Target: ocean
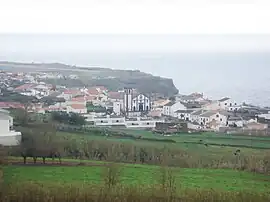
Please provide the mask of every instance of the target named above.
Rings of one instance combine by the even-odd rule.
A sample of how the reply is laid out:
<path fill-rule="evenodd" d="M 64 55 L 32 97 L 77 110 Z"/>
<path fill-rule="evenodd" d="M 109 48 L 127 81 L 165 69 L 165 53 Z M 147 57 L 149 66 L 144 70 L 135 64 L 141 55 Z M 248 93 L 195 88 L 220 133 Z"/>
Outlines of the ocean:
<path fill-rule="evenodd" d="M 177 46 L 185 43 L 183 42 L 175 45 L 173 50 L 168 45 L 166 50 L 162 51 L 162 46 L 157 47 L 158 51 L 150 50 L 148 46 L 153 45 L 158 39 L 153 40 L 151 45 L 148 44 L 146 52 L 138 49 L 126 52 L 120 49 L 115 51 L 108 46 L 111 45 L 117 46 L 118 42 L 113 43 L 111 37 L 104 43 L 98 43 L 94 44 L 95 40 L 89 41 L 84 43 L 83 39 L 77 38 L 73 45 L 66 45 L 71 39 L 68 38 L 64 40 L 60 37 L 56 38 L 25 36 L 0 36 L 0 61 L 35 62 L 55 62 L 81 66 L 97 66 L 118 69 L 128 69 L 139 70 L 156 75 L 173 79 L 175 86 L 179 89 L 179 93 L 184 94 L 195 92 L 203 92 L 208 98 L 217 99 L 228 96 L 239 102 L 243 102 L 250 103 L 262 106 L 270 106 L 270 51 L 261 51 L 258 47 L 264 44 L 266 48 L 268 45 L 263 40 L 267 42 L 270 38 L 256 37 L 246 40 L 249 41 L 253 40 L 254 53 L 250 47 L 248 51 L 244 51 L 239 48 L 228 52 L 228 50 L 234 46 L 231 39 L 231 46 L 224 51 L 205 51 L 201 50 L 195 51 L 188 51 L 178 50 Z M 236 42 L 243 38 L 239 37 L 234 40 Z M 220 43 L 220 50 L 225 45 Z M 224 37 L 219 39 L 224 42 Z M 261 39 L 260 44 L 256 43 Z M 207 39 L 203 37 L 202 41 Z M 62 40 L 62 43 L 56 44 Z M 138 45 L 140 48 L 143 44 Z M 127 44 L 124 48 L 128 48 Z M 107 43 L 112 43 L 106 46 Z M 173 44 L 173 41 L 169 43 Z"/>

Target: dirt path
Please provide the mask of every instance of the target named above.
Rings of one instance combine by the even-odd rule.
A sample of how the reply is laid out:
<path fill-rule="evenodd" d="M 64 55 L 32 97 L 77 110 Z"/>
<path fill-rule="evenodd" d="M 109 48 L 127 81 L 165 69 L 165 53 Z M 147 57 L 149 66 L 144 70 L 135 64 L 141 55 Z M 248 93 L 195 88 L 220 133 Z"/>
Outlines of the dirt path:
<path fill-rule="evenodd" d="M 109 164 L 101 164 L 89 162 L 82 162 L 66 161 L 62 161 L 61 165 L 58 160 L 53 161 L 51 160 L 46 160 L 45 165 L 41 160 L 37 160 L 37 161 L 35 164 L 32 159 L 29 159 L 25 165 L 23 162 L 23 160 L 12 159 L 8 160 L 8 162 L 9 165 L 24 166 L 96 166 L 94 167 L 98 166 L 100 167 L 109 166 Z"/>

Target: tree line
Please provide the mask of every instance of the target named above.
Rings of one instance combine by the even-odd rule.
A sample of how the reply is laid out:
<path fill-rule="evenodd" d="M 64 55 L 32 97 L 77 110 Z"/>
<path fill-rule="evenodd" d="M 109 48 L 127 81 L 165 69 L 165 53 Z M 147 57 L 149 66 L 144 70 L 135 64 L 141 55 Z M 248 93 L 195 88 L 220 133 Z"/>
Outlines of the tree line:
<path fill-rule="evenodd" d="M 84 160 L 96 160 L 113 162 L 134 163 L 174 166 L 186 168 L 192 167 L 195 168 L 231 168 L 259 172 L 269 173 L 270 169 L 269 154 L 253 156 L 247 155 L 243 153 L 235 155 L 235 154 L 220 156 L 206 156 L 199 153 L 194 153 L 188 152 L 170 144 L 156 144 L 144 142 L 138 139 L 131 142 L 115 141 L 109 138 L 103 138 L 92 140 L 86 136 L 90 134 L 74 136 L 69 134 L 57 132 L 57 125 L 49 124 L 38 124 L 32 126 L 30 125 L 26 128 L 21 128 L 22 134 L 22 140 L 20 145 L 12 148 L 9 152 L 9 155 L 22 157 L 22 161 L 26 163 L 28 157 L 32 157 L 32 162 L 36 162 L 37 158 L 41 158 L 45 164 L 47 159 L 53 159 L 57 158 L 60 164 L 62 162 L 62 158 Z"/>

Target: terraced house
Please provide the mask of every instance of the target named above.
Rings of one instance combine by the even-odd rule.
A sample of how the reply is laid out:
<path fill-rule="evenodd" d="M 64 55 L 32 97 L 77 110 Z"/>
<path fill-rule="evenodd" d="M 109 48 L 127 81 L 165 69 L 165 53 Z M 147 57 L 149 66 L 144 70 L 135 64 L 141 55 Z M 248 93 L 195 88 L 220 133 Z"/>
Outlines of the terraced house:
<path fill-rule="evenodd" d="M 13 118 L 9 115 L 9 111 L 2 109 L 0 109 L 0 145 L 10 146 L 19 144 L 21 139 L 21 132 L 17 132 L 13 130 Z"/>

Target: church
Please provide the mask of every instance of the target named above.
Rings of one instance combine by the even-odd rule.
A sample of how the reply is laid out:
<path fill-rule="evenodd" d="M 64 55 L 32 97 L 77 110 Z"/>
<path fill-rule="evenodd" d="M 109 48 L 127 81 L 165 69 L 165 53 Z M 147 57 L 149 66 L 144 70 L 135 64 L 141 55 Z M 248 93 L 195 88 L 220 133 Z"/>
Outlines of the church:
<path fill-rule="evenodd" d="M 151 102 L 150 98 L 143 94 L 139 94 L 135 93 L 133 89 L 127 88 L 125 88 L 124 91 L 124 103 L 123 101 L 124 107 L 124 111 L 129 114 L 131 112 L 138 112 L 142 113 L 143 112 L 147 112 L 151 110 Z"/>

